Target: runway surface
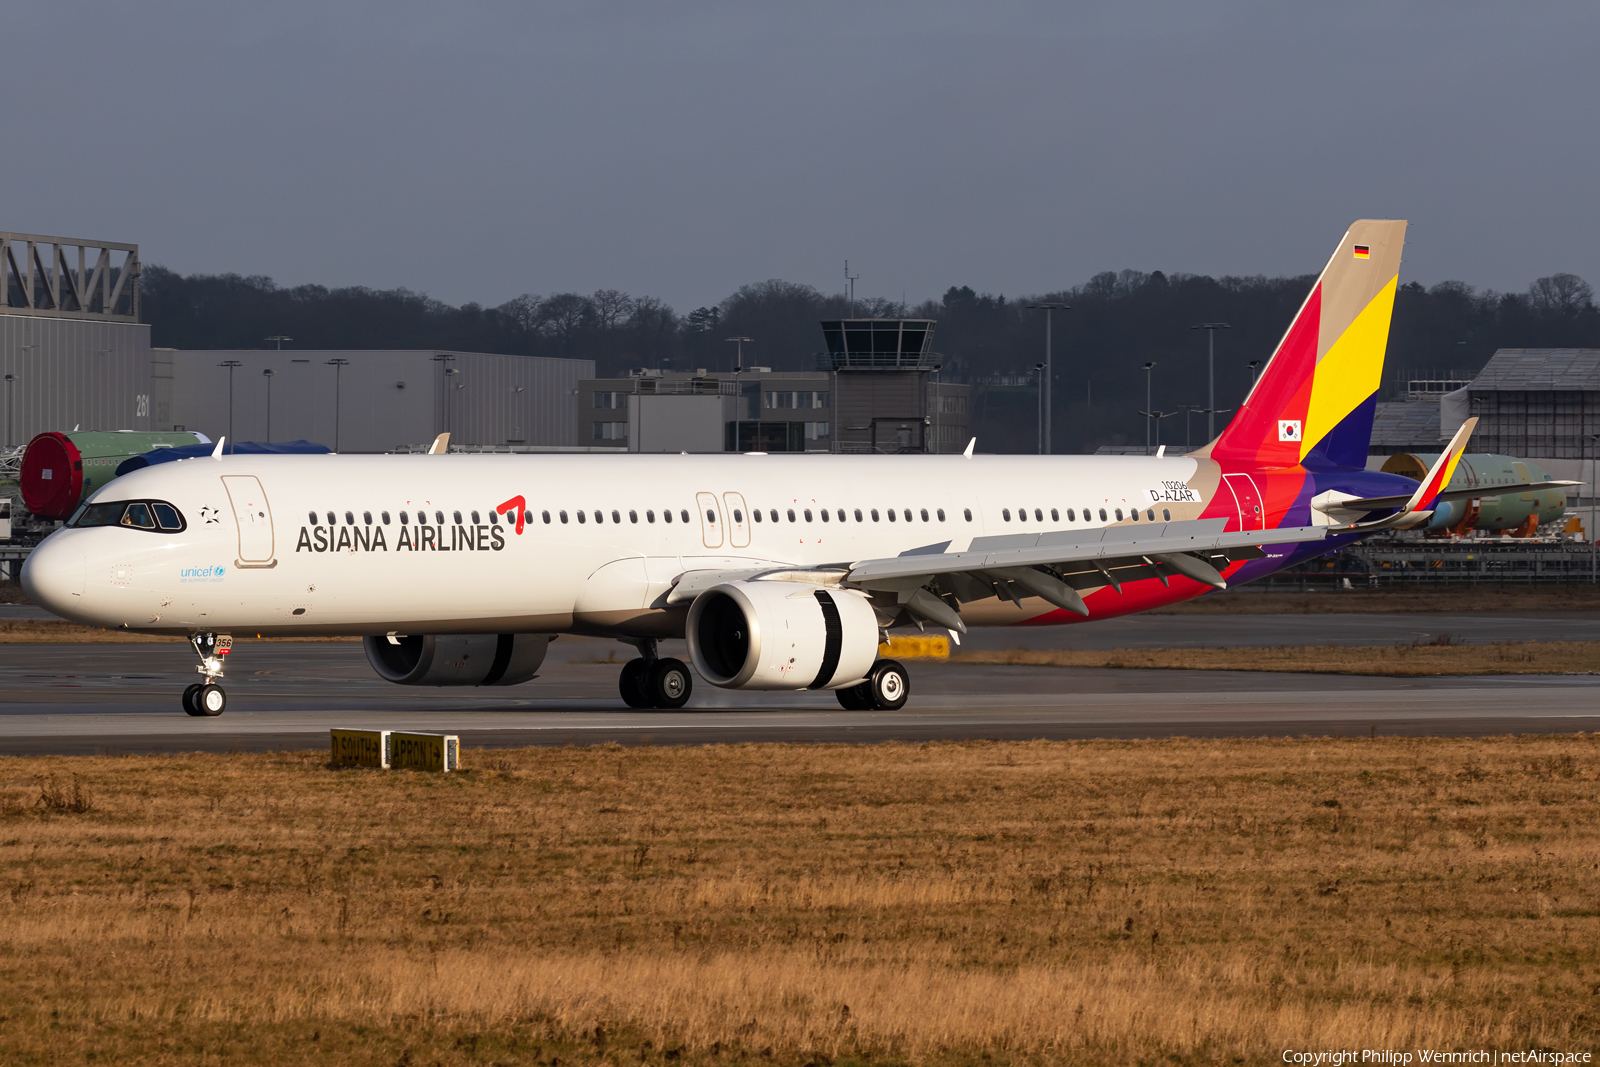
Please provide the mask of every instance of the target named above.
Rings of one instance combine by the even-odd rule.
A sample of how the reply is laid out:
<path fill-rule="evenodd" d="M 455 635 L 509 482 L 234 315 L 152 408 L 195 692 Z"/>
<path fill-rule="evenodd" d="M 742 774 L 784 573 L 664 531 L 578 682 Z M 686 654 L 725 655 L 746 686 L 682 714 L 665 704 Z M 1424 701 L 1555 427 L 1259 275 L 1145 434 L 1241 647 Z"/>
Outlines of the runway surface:
<path fill-rule="evenodd" d="M 718 743 L 758 741 L 914 741 L 938 739 L 1308 735 L 1473 735 L 1600 730 L 1600 676 L 1502 676 L 1411 679 L 1270 673 L 970 666 L 913 661 L 911 702 L 900 713 L 846 712 L 826 693 L 729 693 L 698 682 L 690 707 L 678 712 L 629 711 L 616 695 L 616 672 L 632 652 L 611 641 L 561 639 L 555 643 L 540 678 L 519 687 L 440 689 L 393 686 L 376 679 L 355 643 L 240 643 L 228 669 L 229 710 L 218 719 L 189 719 L 178 707 L 179 693 L 196 677 L 186 645 L 0 645 L 0 754 L 302 749 L 325 746 L 329 726 L 456 732 L 467 746 Z M 1320 643 L 1385 644 L 1447 632 L 1471 640 L 1600 638 L 1600 619 L 1583 616 L 1160 616 L 1068 628 L 984 633 L 967 647 L 1110 647 Z"/>

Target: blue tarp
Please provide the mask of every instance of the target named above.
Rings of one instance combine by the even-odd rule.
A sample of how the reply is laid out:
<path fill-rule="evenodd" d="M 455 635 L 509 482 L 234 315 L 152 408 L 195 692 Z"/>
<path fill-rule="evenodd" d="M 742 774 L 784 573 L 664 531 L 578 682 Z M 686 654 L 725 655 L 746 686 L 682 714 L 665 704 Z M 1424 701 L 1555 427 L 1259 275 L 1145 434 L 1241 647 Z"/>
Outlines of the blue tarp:
<path fill-rule="evenodd" d="M 168 448 L 160 448 L 128 459 L 117 467 L 116 474 L 120 476 L 153 464 L 211 455 L 216 447 L 210 444 L 197 444 Z M 287 442 L 260 443 L 256 442 L 224 443 L 224 454 L 326 454 L 332 451 L 327 446 L 304 440 Z"/>

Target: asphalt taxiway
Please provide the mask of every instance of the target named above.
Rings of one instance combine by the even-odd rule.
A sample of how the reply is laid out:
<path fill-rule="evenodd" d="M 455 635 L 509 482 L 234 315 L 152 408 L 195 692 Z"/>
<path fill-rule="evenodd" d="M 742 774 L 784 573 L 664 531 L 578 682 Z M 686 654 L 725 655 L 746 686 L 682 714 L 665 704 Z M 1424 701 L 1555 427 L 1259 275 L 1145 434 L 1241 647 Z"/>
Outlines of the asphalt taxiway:
<path fill-rule="evenodd" d="M 330 726 L 459 733 L 465 745 L 495 747 L 619 742 L 627 744 L 1202 736 L 1455 736 L 1600 730 L 1600 677 L 1583 675 L 1402 678 L 1274 673 L 988 666 L 913 661 L 911 702 L 900 712 L 847 712 L 827 693 L 732 693 L 699 682 L 689 707 L 676 712 L 626 710 L 616 695 L 616 672 L 632 652 L 612 642 L 563 639 L 555 643 L 539 679 L 521 686 L 481 690 L 397 687 L 376 679 L 357 644 L 349 642 L 240 642 L 228 668 L 229 711 L 215 719 L 189 718 L 177 707 L 180 690 L 195 678 L 192 653 L 184 644 L 0 644 L 0 754 L 304 749 L 324 746 Z M 1465 640 L 1600 639 L 1600 616 L 1159 616 L 1080 627 L 974 634 L 967 647 L 1105 647 L 1305 644 L 1387 644 L 1448 633 Z M 1130 628 L 1128 633 L 1095 634 L 1109 627 Z"/>

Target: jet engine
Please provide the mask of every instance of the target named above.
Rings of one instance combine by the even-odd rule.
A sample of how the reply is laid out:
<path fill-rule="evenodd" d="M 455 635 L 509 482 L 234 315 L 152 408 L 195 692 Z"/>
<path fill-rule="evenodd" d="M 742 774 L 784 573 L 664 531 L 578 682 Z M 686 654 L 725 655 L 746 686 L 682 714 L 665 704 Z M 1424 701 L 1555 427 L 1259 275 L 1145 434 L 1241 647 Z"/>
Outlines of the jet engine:
<path fill-rule="evenodd" d="M 729 582 L 707 590 L 692 601 L 685 630 L 693 664 L 705 680 L 720 687 L 765 690 L 836 689 L 861 682 L 878 657 L 879 627 L 875 612 L 865 594 L 845 589 L 823 589 L 804 583 L 758 580 Z"/>
<path fill-rule="evenodd" d="M 551 636 L 542 634 L 488 634 L 484 635 L 416 635 L 400 637 L 364 637 L 363 646 L 370 664 L 381 678 L 397 684 L 431 686 L 503 686 L 523 683 L 533 678 L 544 660 Z"/>

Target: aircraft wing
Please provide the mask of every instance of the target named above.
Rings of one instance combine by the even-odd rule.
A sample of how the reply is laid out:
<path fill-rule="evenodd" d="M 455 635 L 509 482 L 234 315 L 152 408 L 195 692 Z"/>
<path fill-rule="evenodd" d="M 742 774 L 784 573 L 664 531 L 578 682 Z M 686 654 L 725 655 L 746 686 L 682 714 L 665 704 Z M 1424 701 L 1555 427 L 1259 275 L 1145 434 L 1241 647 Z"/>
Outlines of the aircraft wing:
<path fill-rule="evenodd" d="M 1060 608 L 1085 616 L 1089 612 L 1077 588 L 1109 585 L 1120 591 L 1122 582 L 1154 577 L 1166 584 L 1172 576 L 1184 576 L 1219 588 L 1227 588 L 1220 571 L 1233 561 L 1264 557 L 1264 546 L 1324 540 L 1327 527 L 1225 532 L 1225 518 L 1087 530 L 977 537 L 965 552 L 945 552 L 948 542 L 892 557 L 852 563 L 842 584 L 894 595 L 911 614 L 964 634 L 966 627 L 953 604 L 1001 595 L 1020 605 L 1023 596 L 1037 596 Z"/>

